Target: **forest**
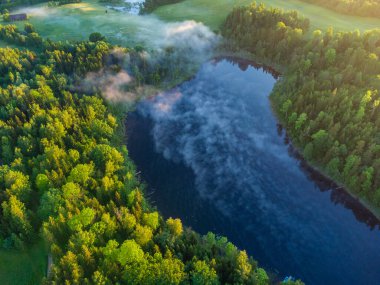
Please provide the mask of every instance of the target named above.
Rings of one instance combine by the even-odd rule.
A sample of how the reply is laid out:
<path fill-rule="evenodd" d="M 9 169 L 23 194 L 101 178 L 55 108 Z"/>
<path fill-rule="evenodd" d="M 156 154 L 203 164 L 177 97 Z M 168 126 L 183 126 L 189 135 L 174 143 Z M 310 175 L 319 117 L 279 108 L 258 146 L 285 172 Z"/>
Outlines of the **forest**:
<path fill-rule="evenodd" d="M 156 9 L 157 8 L 164 5 L 173 4 L 183 1 L 184 0 L 146 0 L 143 4 L 141 13 L 150 13 Z"/>
<path fill-rule="evenodd" d="M 376 0 L 357 0 L 353 1 L 341 0 L 302 0 L 302 1 L 326 7 L 340 13 L 357 16 L 368 17 L 375 17 L 380 18 L 380 1 Z"/>
<path fill-rule="evenodd" d="M 306 159 L 334 180 L 347 187 L 349 191 L 362 199 L 375 210 L 380 206 L 380 95 L 378 91 L 380 87 L 380 30 L 373 30 L 362 33 L 358 31 L 337 33 L 331 28 L 324 32 L 318 30 L 308 31 L 308 20 L 300 16 L 295 12 L 285 12 L 279 9 L 266 8 L 262 5 L 254 4 L 246 7 L 236 8 L 228 17 L 223 26 L 223 36 L 234 41 L 232 49 L 243 49 L 284 68 L 284 73 L 271 95 L 275 109 L 295 145 L 299 148 Z"/>
<path fill-rule="evenodd" d="M 1 139 L 0 188 L 0 243 L 3 248 L 24 249 L 42 237 L 47 241 L 53 261 L 49 276 L 44 280 L 44 284 L 269 284 L 271 280 L 267 273 L 244 251 L 239 250 L 225 238 L 216 236 L 212 233 L 202 236 L 183 226 L 179 219 L 169 218 L 165 220 L 145 199 L 144 188 L 128 155 L 128 151 L 120 140 L 123 132 L 123 110 L 104 101 L 99 92 L 87 94 L 74 86 L 89 71 L 98 71 L 112 63 L 114 72 L 118 73 L 117 63 L 112 56 L 113 48 L 100 34 L 90 35 L 91 41 L 75 42 L 54 42 L 42 39 L 29 23 L 22 32 L 12 25 L 0 26 L 0 39 L 29 48 L 0 48 L 0 90 L 0 133 Z M 303 284 L 299 281 L 290 281 L 285 284 Z M 138 51 L 124 50 L 138 55 Z"/>

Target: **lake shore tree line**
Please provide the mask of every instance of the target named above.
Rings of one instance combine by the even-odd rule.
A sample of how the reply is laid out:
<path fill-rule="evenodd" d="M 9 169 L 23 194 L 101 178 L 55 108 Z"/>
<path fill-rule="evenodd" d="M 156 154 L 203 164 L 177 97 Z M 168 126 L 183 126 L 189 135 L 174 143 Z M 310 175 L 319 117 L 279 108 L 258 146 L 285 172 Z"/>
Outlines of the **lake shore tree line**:
<path fill-rule="evenodd" d="M 309 20 L 299 16 L 296 11 L 286 12 L 280 9 L 268 8 L 261 4 L 254 3 L 248 6 L 235 8 L 228 16 L 222 28 L 222 33 L 226 39 L 233 42 L 230 48 L 236 50 L 245 50 L 275 65 L 282 66 L 284 72 L 271 94 L 272 101 L 280 120 L 286 128 L 293 142 L 299 149 L 307 161 L 345 187 L 356 196 L 362 198 L 369 207 L 376 212 L 380 207 L 380 63 L 380 29 L 372 30 L 362 33 L 358 31 L 346 32 L 335 32 L 330 28 L 324 32 L 319 30 L 309 31 Z"/>

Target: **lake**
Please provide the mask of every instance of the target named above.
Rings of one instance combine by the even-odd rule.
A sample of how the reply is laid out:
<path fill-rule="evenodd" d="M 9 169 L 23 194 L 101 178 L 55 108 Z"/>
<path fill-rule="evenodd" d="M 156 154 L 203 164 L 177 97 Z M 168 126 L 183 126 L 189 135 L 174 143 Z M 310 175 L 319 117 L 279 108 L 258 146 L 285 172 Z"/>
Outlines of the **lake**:
<path fill-rule="evenodd" d="M 379 221 L 342 189 L 310 169 L 291 147 L 284 131 L 278 123 L 272 111 L 269 96 L 278 76 L 269 70 L 245 61 L 225 58 L 213 60 L 204 64 L 193 78 L 174 89 L 141 102 L 135 111 L 129 114 L 126 121 L 129 153 L 147 185 L 147 198 L 166 217 L 180 217 L 184 224 L 203 234 L 209 231 L 225 236 L 239 248 L 247 250 L 265 269 L 277 273 L 281 278 L 288 275 L 300 278 L 308 284 L 380 284 L 380 240 Z"/>

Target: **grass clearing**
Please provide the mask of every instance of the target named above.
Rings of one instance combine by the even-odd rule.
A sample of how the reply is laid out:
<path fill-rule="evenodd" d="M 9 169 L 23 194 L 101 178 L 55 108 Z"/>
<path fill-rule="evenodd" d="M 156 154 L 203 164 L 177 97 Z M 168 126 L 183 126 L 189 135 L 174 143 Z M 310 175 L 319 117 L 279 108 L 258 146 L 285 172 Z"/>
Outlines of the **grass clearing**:
<path fill-rule="evenodd" d="M 24 47 L 18 46 L 14 44 L 10 44 L 2 40 L 0 40 L 0 48 L 8 48 L 6 47 L 12 48 L 25 49 Z"/>
<path fill-rule="evenodd" d="M 10 45 L 5 42 L 1 40 L 0 41 L 0 48 L 3 48 L 8 46 Z"/>
<path fill-rule="evenodd" d="M 127 42 L 122 38 L 129 38 L 136 31 L 136 25 L 132 16 L 108 9 L 94 1 L 90 0 L 86 2 L 65 5 L 58 7 L 50 8 L 43 4 L 36 5 L 31 8 L 20 8 L 17 12 L 29 14 L 29 21 L 36 29 L 40 35 L 55 41 L 64 40 L 82 40 L 87 39 L 92 32 L 99 32 L 106 36 L 112 43 L 123 44 Z M 21 28 L 23 28 L 24 22 L 15 23 Z"/>
<path fill-rule="evenodd" d="M 161 6 L 153 13 L 162 19 L 168 21 L 179 21 L 192 19 L 203 22 L 214 30 L 217 30 L 228 14 L 235 6 L 247 5 L 253 2 L 253 0 L 186 0 L 176 4 Z M 261 2 L 268 6 L 279 8 L 286 10 L 296 10 L 301 14 L 311 20 L 312 29 L 326 29 L 331 26 L 336 30 L 343 31 L 348 31 L 358 29 L 362 31 L 376 28 L 380 28 L 380 19 L 351 16 L 340 14 L 322 7 L 295 0 L 259 0 L 256 2 Z"/>
<path fill-rule="evenodd" d="M 165 21 L 171 21 L 196 20 L 209 26 L 213 31 L 217 29 L 234 6 L 248 5 L 253 0 L 188 0 L 175 4 L 163 6 L 157 9 L 153 15 L 137 16 L 107 8 L 96 0 L 85 0 L 84 2 L 49 8 L 45 3 L 17 9 L 14 13 L 27 13 L 30 17 L 28 21 L 35 26 L 36 30 L 44 37 L 55 41 L 64 40 L 84 40 L 93 32 L 99 32 L 106 36 L 111 43 L 126 46 L 142 44 L 148 46 L 164 36 L 159 32 L 165 25 Z M 296 10 L 306 17 L 310 18 L 313 29 L 325 29 L 330 26 L 343 31 L 358 29 L 362 31 L 380 27 L 380 19 L 355 17 L 339 14 L 324 8 L 296 0 L 261 0 L 264 4 L 289 10 Z M 23 28 L 25 22 L 14 22 L 19 28 Z M 0 41 L 0 47 L 7 45 Z M 1 20 L 0 24 L 7 24 Z"/>
<path fill-rule="evenodd" d="M 0 249 L 0 285 L 35 285 L 41 283 L 41 279 L 45 276 L 47 267 L 47 252 L 44 244 L 42 241 L 25 251 L 7 250 Z"/>
<path fill-rule="evenodd" d="M 45 38 L 49 38 L 54 41 L 75 40 L 83 40 L 88 39 L 89 35 L 94 32 L 101 32 L 111 43 L 126 46 L 141 44 L 150 46 L 151 39 L 157 39 L 160 35 L 156 31 L 166 24 L 160 20 L 156 16 L 150 15 L 142 16 L 132 15 L 125 12 L 116 11 L 105 7 L 95 0 L 86 0 L 81 3 L 70 4 L 51 8 L 45 3 L 17 9 L 14 13 L 27 13 L 29 17 L 28 21 L 35 27 L 37 32 Z M 26 21 L 12 23 L 23 29 Z M 0 20 L 1 25 L 9 24 Z"/>

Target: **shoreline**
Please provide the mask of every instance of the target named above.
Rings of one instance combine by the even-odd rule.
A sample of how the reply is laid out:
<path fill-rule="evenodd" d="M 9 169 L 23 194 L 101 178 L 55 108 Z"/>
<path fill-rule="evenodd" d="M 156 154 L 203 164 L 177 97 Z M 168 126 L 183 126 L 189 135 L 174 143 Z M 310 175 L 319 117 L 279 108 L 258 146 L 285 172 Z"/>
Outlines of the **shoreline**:
<path fill-rule="evenodd" d="M 286 135 L 289 140 L 288 145 L 292 155 L 303 164 L 303 168 L 308 171 L 310 175 L 315 174 L 318 176 L 323 177 L 325 184 L 330 184 L 329 191 L 342 191 L 356 201 L 361 206 L 369 212 L 377 221 L 380 226 L 380 209 L 372 205 L 367 199 L 360 197 L 347 188 L 343 183 L 336 181 L 331 177 L 322 169 L 318 166 L 304 158 L 300 147 L 294 144 L 284 124 L 281 120 L 275 107 L 271 93 L 269 96 L 271 107 L 273 114 L 278 123 L 285 132 Z M 283 66 L 272 64 L 267 60 L 260 59 L 254 55 L 243 50 L 237 51 L 229 51 L 220 46 L 207 61 L 214 60 L 228 59 L 240 61 L 243 63 L 245 62 L 250 65 L 259 68 L 259 67 L 266 68 L 266 71 L 271 73 L 275 77 L 280 78 L 285 71 L 287 69 Z M 195 75 L 190 75 L 179 79 L 169 83 L 159 87 L 156 91 L 161 92 L 164 90 L 170 90 L 178 86 L 191 79 Z M 132 110 L 127 110 L 125 113 L 124 120 L 128 114 Z M 155 96 L 155 94 L 150 94 L 150 96 Z M 354 208 L 349 210 L 354 212 Z M 144 98 L 140 98 L 139 101 Z"/>
<path fill-rule="evenodd" d="M 337 186 L 329 191 L 333 191 L 337 189 L 343 190 L 347 194 L 358 202 L 361 206 L 367 210 L 377 219 L 380 225 L 380 208 L 372 205 L 368 199 L 361 197 L 349 189 L 343 183 L 336 181 L 332 178 L 322 169 L 318 166 L 311 162 L 306 160 L 303 156 L 301 149 L 293 143 L 292 138 L 288 134 L 287 129 L 284 124 L 281 120 L 276 109 L 272 98 L 272 92 L 269 96 L 273 114 L 278 122 L 284 129 L 289 139 L 289 147 L 293 148 L 293 150 L 300 160 L 305 163 L 308 168 L 322 176 L 328 181 L 330 181 Z M 236 58 L 257 64 L 274 70 L 277 75 L 278 73 L 280 77 L 286 71 L 286 67 L 270 63 L 270 61 L 265 59 L 261 59 L 251 53 L 244 50 L 232 51 L 225 50 L 222 48 L 217 56 L 220 58 L 225 57 Z"/>
<path fill-rule="evenodd" d="M 376 218 L 380 226 L 380 209 L 373 206 L 368 202 L 368 200 L 360 197 L 351 191 L 342 183 L 336 181 L 331 177 L 322 169 L 314 164 L 306 160 L 303 156 L 301 151 L 299 147 L 293 144 L 289 136 L 289 147 L 296 158 L 300 161 L 305 164 L 304 167 L 309 171 L 311 171 L 316 174 L 321 176 L 334 187 L 329 189 L 329 191 L 342 191 L 353 199 Z M 280 122 L 277 117 L 277 113 L 273 110 L 277 120 Z M 285 133 L 287 128 L 283 127 L 285 131 Z"/>

